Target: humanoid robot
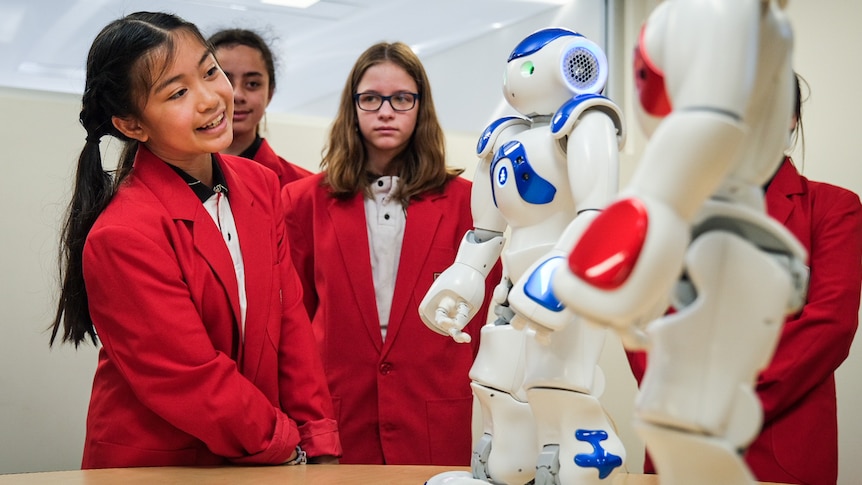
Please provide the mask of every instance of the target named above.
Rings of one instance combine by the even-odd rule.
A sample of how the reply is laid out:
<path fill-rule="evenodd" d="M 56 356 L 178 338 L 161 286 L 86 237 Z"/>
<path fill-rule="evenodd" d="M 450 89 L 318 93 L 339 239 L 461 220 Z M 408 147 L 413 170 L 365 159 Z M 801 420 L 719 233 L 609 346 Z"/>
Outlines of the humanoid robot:
<path fill-rule="evenodd" d="M 521 485 L 535 479 L 537 484 L 594 484 L 610 480 L 622 467 L 626 452 L 598 398 L 604 387 L 604 378 L 597 364 L 607 329 L 584 324 L 560 305 L 549 291 L 550 274 L 546 271 L 525 284 L 516 284 L 536 260 L 552 249 L 566 228 L 575 221 L 583 225 L 615 197 L 618 186 L 618 156 L 625 139 L 621 111 L 602 93 L 608 76 L 607 59 L 600 47 L 579 33 L 553 27 L 530 34 L 517 45 L 508 59 L 503 89 L 507 102 L 524 117 L 506 117 L 489 124 L 476 147 L 480 161 L 474 179 L 472 202 L 474 227 L 462 240 L 455 262 L 435 280 L 419 307 L 422 319 L 431 329 L 465 343 L 472 338 L 461 331 L 483 303 L 484 280 L 502 254 L 503 278 L 493 295 L 495 321 L 483 325 L 479 352 L 470 373 L 473 391 L 482 411 L 483 434 L 473 450 L 472 473 L 450 472 L 433 477 L 428 483 L 487 483 Z M 531 322 L 539 314 L 512 312 L 506 303 L 513 287 L 525 289 L 550 318 L 566 322 L 565 328 L 551 336 L 536 333 Z M 508 229 L 509 237 L 504 249 L 504 234 Z M 566 264 L 562 256 L 556 264 Z"/>
<path fill-rule="evenodd" d="M 786 229 L 765 214 L 762 186 L 776 170 L 789 137 L 793 106 L 792 33 L 781 2 L 766 0 L 668 0 L 658 6 L 644 24 L 635 56 L 636 85 L 650 139 L 632 180 L 586 229 L 575 231 L 564 238 L 572 243 L 566 265 L 553 276 L 553 292 L 576 314 L 619 330 L 628 346 L 644 345 L 648 350 L 648 365 L 636 403 L 635 422 L 664 484 L 749 484 L 755 482 L 740 453 L 761 428 L 761 407 L 753 390 L 757 374 L 770 360 L 786 314 L 800 308 L 806 294 L 807 274 L 805 250 Z M 668 300 L 673 310 L 652 320 L 651 315 Z"/>

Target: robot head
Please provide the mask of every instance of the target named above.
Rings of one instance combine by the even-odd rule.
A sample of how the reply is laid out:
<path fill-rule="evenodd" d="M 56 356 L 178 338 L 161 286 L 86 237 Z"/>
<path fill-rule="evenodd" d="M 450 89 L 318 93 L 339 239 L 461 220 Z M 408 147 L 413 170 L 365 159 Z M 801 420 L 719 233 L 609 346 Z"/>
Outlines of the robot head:
<path fill-rule="evenodd" d="M 503 84 L 504 95 L 511 106 L 525 116 L 551 115 L 565 102 L 577 94 L 600 94 L 605 87 L 608 75 L 608 61 L 601 48 L 581 34 L 562 28 L 548 28 L 533 33 L 520 42 L 509 56 Z"/>

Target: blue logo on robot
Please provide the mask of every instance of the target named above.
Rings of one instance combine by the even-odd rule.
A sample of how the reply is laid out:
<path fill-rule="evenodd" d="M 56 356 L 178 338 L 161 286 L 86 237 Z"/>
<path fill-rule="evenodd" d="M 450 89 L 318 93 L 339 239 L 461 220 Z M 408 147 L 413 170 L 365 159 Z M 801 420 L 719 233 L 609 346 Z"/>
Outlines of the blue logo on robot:
<path fill-rule="evenodd" d="M 598 470 L 600 479 L 604 479 L 612 473 L 614 469 L 619 467 L 623 464 L 621 457 L 607 452 L 602 446 L 600 442 L 606 440 L 608 436 L 607 432 L 602 430 L 577 430 L 575 436 L 578 440 L 590 443 L 593 448 L 593 452 L 589 454 L 584 453 L 575 455 L 574 459 L 574 463 L 579 466 L 584 468 L 593 467 Z"/>
<path fill-rule="evenodd" d="M 508 171 L 507 169 L 505 166 L 501 167 L 498 176 L 498 184 L 501 186 L 505 185 L 507 181 L 508 177 Z"/>

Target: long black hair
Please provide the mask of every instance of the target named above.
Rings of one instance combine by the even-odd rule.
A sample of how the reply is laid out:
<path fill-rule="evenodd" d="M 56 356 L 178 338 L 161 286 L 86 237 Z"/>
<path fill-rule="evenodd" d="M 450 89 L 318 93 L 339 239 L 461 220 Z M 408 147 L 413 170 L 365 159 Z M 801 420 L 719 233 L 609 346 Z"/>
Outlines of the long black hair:
<path fill-rule="evenodd" d="M 85 240 L 94 223 L 115 193 L 119 185 L 131 171 L 138 143 L 122 134 L 113 124 L 112 118 L 127 118 L 139 116 L 154 81 L 169 64 L 174 54 L 174 32 L 181 30 L 197 37 L 203 45 L 209 46 L 196 26 L 174 15 L 160 12 L 137 12 L 116 20 L 105 26 L 92 43 L 87 59 L 85 85 L 79 119 L 86 132 L 86 142 L 79 156 L 74 188 L 62 230 L 59 251 L 59 269 L 61 285 L 58 305 L 52 326 L 49 345 L 53 345 L 62 325 L 62 341 L 74 343 L 75 347 L 88 338 L 96 345 L 97 337 L 90 315 L 83 275 L 82 258 Z M 126 143 L 114 174 L 103 169 L 99 141 L 105 135 L 112 136 Z"/>
<path fill-rule="evenodd" d="M 804 162 L 804 152 L 805 147 L 803 121 L 802 110 L 802 106 L 804 102 L 810 94 L 810 87 L 805 79 L 799 74 L 795 72 L 795 98 L 794 113 L 796 124 L 793 130 L 791 147 L 795 148 L 798 142 L 800 145 L 800 152 Z M 802 93 L 802 85 L 804 84 L 807 94 L 804 99 Z"/>

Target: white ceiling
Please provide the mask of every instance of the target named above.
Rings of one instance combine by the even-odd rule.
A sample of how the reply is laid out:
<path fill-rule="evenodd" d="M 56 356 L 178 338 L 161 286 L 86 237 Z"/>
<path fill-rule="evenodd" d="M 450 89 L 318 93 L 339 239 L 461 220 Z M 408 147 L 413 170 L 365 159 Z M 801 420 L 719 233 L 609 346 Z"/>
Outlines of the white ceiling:
<path fill-rule="evenodd" d="M 82 91 L 86 54 L 93 38 L 106 23 L 125 14 L 140 10 L 173 12 L 199 25 L 205 36 L 224 27 L 245 27 L 255 29 L 271 40 L 278 59 L 278 90 L 269 111 L 326 118 L 333 117 L 344 81 L 356 57 L 369 46 L 381 40 L 405 42 L 414 48 L 428 71 L 441 121 L 447 130 L 479 132 L 500 106 L 500 82 L 508 53 L 522 37 L 540 28 L 559 25 L 590 35 L 604 35 L 602 0 L 323 0 L 305 10 L 264 4 L 259 0 L 0 0 L 0 86 L 78 94 Z M 571 9 L 589 11 L 590 21 L 578 12 L 580 25 L 561 24 Z"/>

